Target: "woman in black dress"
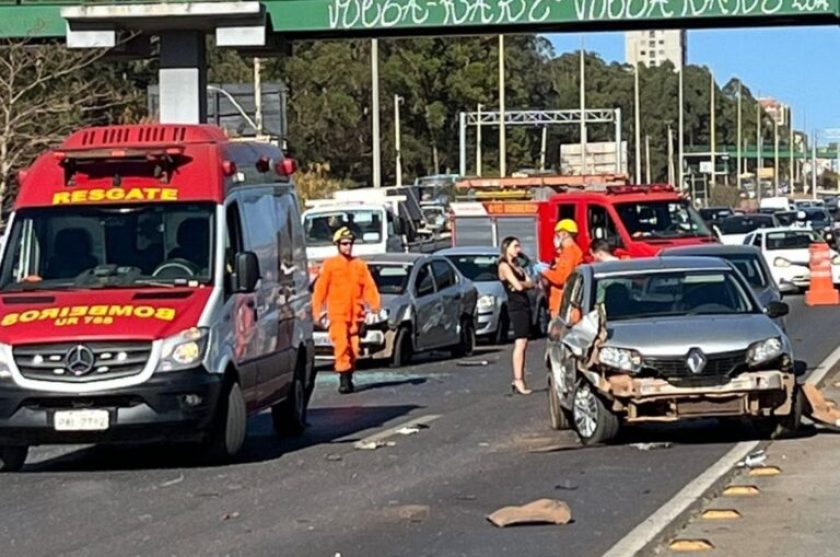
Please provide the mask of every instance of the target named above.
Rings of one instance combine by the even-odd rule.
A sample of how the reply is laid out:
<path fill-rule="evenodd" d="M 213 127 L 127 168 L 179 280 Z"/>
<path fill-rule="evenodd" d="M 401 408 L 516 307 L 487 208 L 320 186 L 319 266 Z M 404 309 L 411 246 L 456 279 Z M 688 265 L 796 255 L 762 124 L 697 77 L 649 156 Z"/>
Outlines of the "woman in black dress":
<path fill-rule="evenodd" d="M 508 237 L 503 240 L 501 247 L 501 256 L 498 268 L 498 275 L 506 290 L 508 297 L 508 313 L 515 340 L 513 355 L 513 381 L 511 385 L 512 392 L 524 395 L 532 394 L 531 390 L 527 388 L 524 378 L 525 368 L 525 357 L 531 326 L 531 306 L 527 291 L 535 287 L 534 283 L 520 264 L 519 259 L 522 250 L 520 240 L 515 237 Z"/>

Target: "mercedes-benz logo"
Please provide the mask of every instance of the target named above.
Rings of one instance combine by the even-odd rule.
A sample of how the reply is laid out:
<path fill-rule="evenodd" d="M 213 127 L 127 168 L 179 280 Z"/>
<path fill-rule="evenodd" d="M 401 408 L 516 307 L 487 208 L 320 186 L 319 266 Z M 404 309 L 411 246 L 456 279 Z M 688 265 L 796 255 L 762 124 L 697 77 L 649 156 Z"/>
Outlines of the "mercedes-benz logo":
<path fill-rule="evenodd" d="M 68 350 L 65 356 L 64 361 L 66 369 L 75 376 L 82 376 L 92 371 L 95 364 L 95 355 L 89 348 L 83 345 L 76 345 Z"/>
<path fill-rule="evenodd" d="M 700 374 L 706 366 L 708 360 L 704 353 L 698 348 L 691 348 L 686 359 L 686 363 L 690 371 L 694 374 Z"/>

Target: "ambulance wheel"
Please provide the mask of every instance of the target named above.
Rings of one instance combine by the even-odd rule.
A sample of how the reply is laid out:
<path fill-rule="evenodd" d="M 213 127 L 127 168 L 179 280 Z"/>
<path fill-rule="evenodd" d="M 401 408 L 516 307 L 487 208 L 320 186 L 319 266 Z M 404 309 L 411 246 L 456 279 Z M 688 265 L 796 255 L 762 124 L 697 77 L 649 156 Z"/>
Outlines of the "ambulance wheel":
<path fill-rule="evenodd" d="M 208 459 L 215 461 L 226 461 L 235 457 L 241 450 L 245 440 L 247 431 L 247 414 L 245 401 L 240 386 L 234 381 L 230 381 L 227 387 L 222 391 L 217 410 L 205 448 Z"/>
<path fill-rule="evenodd" d="M 302 435 L 306 427 L 307 399 L 304 375 L 305 375 L 305 364 L 298 363 L 288 397 L 271 408 L 272 421 L 275 432 L 281 436 L 290 437 Z"/>
<path fill-rule="evenodd" d="M 0 447 L 0 472 L 16 472 L 22 469 L 25 463 L 28 453 L 29 446 L 9 446 L 5 447 Z"/>
<path fill-rule="evenodd" d="M 398 331 L 395 337 L 393 352 L 391 360 L 391 367 L 398 368 L 410 365 L 413 354 L 413 347 L 410 328 L 403 326 Z"/>

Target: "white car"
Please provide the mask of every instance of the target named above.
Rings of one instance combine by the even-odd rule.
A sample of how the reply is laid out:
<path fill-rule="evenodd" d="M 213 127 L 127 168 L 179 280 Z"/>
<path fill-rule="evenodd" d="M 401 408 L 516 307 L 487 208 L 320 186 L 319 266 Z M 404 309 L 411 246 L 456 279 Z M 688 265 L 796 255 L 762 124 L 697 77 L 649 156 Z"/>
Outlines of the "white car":
<path fill-rule="evenodd" d="M 725 218 L 716 225 L 715 229 L 721 242 L 726 245 L 739 245 L 743 244 L 746 237 L 749 233 L 758 229 L 775 228 L 779 228 L 779 223 L 773 215 L 759 214 L 750 214 L 748 215 L 733 215 Z"/>
<path fill-rule="evenodd" d="M 806 288 L 810 285 L 809 246 L 815 243 L 825 243 L 824 239 L 816 232 L 808 229 L 776 228 L 774 229 L 758 229 L 747 235 L 744 241 L 745 245 L 752 245 L 760 249 L 769 267 L 774 278 L 782 292 L 791 292 Z M 840 284 L 840 254 L 830 249 L 832 278 L 834 284 Z"/>

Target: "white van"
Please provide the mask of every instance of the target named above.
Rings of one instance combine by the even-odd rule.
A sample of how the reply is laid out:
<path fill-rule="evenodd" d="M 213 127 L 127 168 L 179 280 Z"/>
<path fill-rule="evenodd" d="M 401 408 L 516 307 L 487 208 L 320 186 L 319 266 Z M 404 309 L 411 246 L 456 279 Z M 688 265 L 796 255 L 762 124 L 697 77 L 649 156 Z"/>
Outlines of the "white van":
<path fill-rule="evenodd" d="M 768 210 L 783 211 L 790 211 L 795 210 L 794 204 L 786 197 L 770 197 L 766 198 L 761 198 L 759 208 L 764 211 Z"/>

